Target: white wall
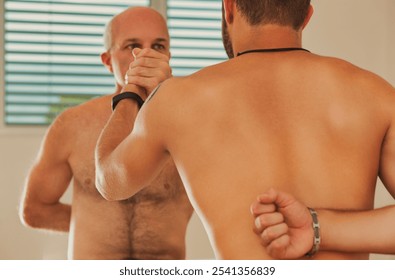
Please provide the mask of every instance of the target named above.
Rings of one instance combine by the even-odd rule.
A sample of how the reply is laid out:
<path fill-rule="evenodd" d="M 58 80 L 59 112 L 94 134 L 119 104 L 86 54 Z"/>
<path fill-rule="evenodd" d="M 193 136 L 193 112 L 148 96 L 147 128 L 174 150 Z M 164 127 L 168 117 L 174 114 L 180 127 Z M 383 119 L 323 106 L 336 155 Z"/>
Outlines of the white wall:
<path fill-rule="evenodd" d="M 395 85 L 395 33 L 393 29 L 395 25 L 395 0 L 312 0 L 315 7 L 315 13 L 305 33 L 304 46 L 314 52 L 325 55 L 336 56 L 347 60 L 359 66 L 377 73 Z M 49 234 L 25 228 L 20 224 L 17 210 L 25 176 L 37 152 L 45 128 L 35 127 L 6 127 L 3 123 L 3 94 L 0 102 L 0 196 L 1 200 L 0 221 L 0 259 L 61 259 L 66 258 L 67 236 Z M 199 221 L 195 216 L 188 232 L 187 242 L 188 246 L 187 257 L 191 258 L 204 259 L 213 257 L 208 241 Z M 379 182 L 377 194 L 377 206 L 392 204 L 393 200 Z M 0 80 L 1 93 L 3 93 L 3 75 L 1 67 Z M 395 260 L 395 256 L 375 256 L 375 258 L 391 258 Z M 1 60 L 0 64 L 3 65 L 3 54 L 0 53 Z"/>

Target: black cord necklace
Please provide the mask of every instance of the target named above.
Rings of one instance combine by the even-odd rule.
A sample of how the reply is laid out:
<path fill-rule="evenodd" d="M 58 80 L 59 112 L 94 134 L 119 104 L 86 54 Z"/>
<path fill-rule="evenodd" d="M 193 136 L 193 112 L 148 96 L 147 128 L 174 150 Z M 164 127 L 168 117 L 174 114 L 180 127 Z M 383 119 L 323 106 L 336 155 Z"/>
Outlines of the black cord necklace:
<path fill-rule="evenodd" d="M 241 52 L 240 52 L 236 55 L 239 56 L 249 53 L 265 53 L 282 52 L 297 51 L 301 51 L 310 52 L 309 50 L 302 48 L 295 47 L 293 48 L 281 48 L 263 49 L 254 49 Z"/>

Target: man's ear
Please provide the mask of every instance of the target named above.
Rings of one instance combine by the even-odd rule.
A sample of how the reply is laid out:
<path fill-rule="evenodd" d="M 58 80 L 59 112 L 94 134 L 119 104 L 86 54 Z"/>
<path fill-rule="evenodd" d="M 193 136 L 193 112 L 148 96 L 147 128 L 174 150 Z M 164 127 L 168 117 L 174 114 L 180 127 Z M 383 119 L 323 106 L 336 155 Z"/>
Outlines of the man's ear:
<path fill-rule="evenodd" d="M 306 27 L 310 20 L 314 12 L 314 9 L 312 5 L 310 5 L 305 19 L 303 23 L 302 28 L 303 30 Z"/>
<path fill-rule="evenodd" d="M 113 73 L 113 69 L 112 64 L 111 55 L 109 51 L 101 53 L 101 60 L 104 66 L 112 73 Z"/>
<path fill-rule="evenodd" d="M 224 15 L 225 21 L 226 21 L 228 25 L 233 23 L 234 15 L 234 1 L 232 0 L 223 0 Z"/>

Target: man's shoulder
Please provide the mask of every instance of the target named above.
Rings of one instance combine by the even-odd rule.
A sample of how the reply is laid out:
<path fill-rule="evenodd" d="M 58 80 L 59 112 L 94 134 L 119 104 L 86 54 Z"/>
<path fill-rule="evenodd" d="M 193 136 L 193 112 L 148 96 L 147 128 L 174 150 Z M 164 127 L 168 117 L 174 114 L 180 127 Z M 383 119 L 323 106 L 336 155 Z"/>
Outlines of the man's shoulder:
<path fill-rule="evenodd" d="M 330 76 L 335 84 L 337 81 L 350 91 L 352 91 L 358 96 L 369 102 L 370 105 L 374 106 L 378 106 L 383 113 L 387 112 L 395 118 L 395 110 L 393 109 L 395 106 L 395 88 L 386 79 L 371 71 L 353 64 L 343 59 L 326 57 L 327 58 L 321 58 L 325 67 L 329 69 Z M 324 71 L 320 73 L 326 73 Z"/>
<path fill-rule="evenodd" d="M 172 91 L 178 91 L 190 94 L 194 92 L 199 92 L 201 88 L 205 88 L 211 85 L 209 83 L 218 83 L 218 79 L 225 76 L 227 72 L 229 61 L 216 64 L 205 67 L 189 75 L 181 77 L 173 77 L 163 82 L 163 87 Z"/>
<path fill-rule="evenodd" d="M 111 95 L 106 96 L 98 97 L 72 107 L 70 107 L 61 112 L 50 125 L 49 130 L 62 131 L 66 135 L 78 133 L 82 126 L 83 128 L 85 123 L 92 124 L 93 120 L 100 120 L 102 115 L 107 113 L 109 115 L 111 111 Z"/>
<path fill-rule="evenodd" d="M 152 92 L 147 101 L 149 101 L 152 99 L 162 99 L 161 103 L 163 102 L 168 103 L 177 104 L 184 99 L 191 99 L 195 92 L 199 92 L 199 88 L 204 84 L 208 85 L 207 84 L 209 81 L 206 79 L 202 78 L 200 73 L 195 73 L 190 75 L 181 77 L 173 77 L 165 81 Z"/>
<path fill-rule="evenodd" d="M 103 108 L 107 107 L 111 108 L 111 95 L 107 95 L 93 98 L 87 101 L 77 105 L 68 108 L 63 111 L 59 114 L 58 119 L 62 119 L 64 121 L 74 121 L 77 117 L 80 118 L 87 117 L 92 118 L 92 114 L 100 114 Z"/>
<path fill-rule="evenodd" d="M 91 99 L 80 104 L 70 108 L 71 111 L 81 112 L 93 110 L 96 110 L 102 107 L 106 107 L 111 108 L 111 100 L 113 95 L 105 95 L 103 96 L 95 97 Z"/>
<path fill-rule="evenodd" d="M 390 89 L 391 85 L 382 77 L 375 73 L 370 70 L 361 67 L 346 60 L 340 58 L 323 56 L 316 56 L 315 63 L 320 66 L 320 71 L 316 71 L 318 75 L 325 74 L 331 74 L 330 77 L 334 77 L 333 76 L 339 80 L 346 80 L 355 84 L 355 86 L 360 85 L 364 87 L 372 87 L 385 88 Z"/>
<path fill-rule="evenodd" d="M 308 66 L 312 66 L 314 70 L 320 70 L 315 74 L 319 75 L 326 74 L 340 74 L 341 77 L 346 73 L 351 74 L 360 72 L 363 69 L 351 63 L 344 59 L 330 56 L 314 55 L 307 65 Z M 306 68 L 309 69 L 311 68 Z"/>

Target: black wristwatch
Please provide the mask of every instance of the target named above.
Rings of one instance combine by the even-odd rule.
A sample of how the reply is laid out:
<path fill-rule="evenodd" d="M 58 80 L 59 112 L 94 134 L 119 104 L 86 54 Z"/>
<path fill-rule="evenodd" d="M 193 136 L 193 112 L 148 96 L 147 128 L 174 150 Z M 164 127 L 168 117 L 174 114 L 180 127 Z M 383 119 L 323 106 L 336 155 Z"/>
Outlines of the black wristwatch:
<path fill-rule="evenodd" d="M 137 104 L 139 109 L 141 108 L 144 103 L 144 101 L 137 93 L 131 92 L 124 92 L 114 96 L 112 99 L 112 110 L 115 110 L 116 107 L 119 102 L 124 99 L 131 99 L 135 101 L 136 101 Z"/>

